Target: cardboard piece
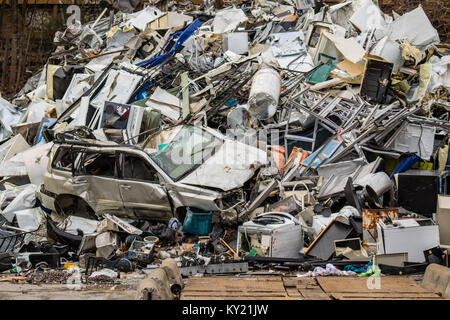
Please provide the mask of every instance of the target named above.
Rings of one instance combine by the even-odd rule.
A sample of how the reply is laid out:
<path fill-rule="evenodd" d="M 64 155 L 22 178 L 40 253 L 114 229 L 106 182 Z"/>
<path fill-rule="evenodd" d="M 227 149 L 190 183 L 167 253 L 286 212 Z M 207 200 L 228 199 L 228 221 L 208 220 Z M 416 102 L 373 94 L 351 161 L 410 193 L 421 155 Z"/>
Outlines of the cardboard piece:
<path fill-rule="evenodd" d="M 364 67 L 363 65 L 354 63 L 346 59 L 336 65 L 336 67 L 343 71 L 344 71 L 350 75 L 350 76 L 355 77 L 362 75 L 364 71 Z"/>
<path fill-rule="evenodd" d="M 336 67 L 330 74 L 330 78 L 339 78 L 350 84 L 359 84 L 362 82 L 362 78 L 364 71 L 364 66 L 361 64 L 356 64 L 346 59 L 335 65 Z"/>

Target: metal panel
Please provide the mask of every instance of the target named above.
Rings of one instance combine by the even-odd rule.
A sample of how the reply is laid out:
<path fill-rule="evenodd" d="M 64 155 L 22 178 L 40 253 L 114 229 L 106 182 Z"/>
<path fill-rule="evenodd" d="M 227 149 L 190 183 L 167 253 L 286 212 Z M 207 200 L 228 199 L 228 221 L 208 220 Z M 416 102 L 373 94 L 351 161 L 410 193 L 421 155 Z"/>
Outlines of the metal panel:
<path fill-rule="evenodd" d="M 242 262 L 240 263 L 234 263 L 216 264 L 212 264 L 207 266 L 201 265 L 203 266 L 197 266 L 185 267 L 179 268 L 180 272 L 183 276 L 188 276 L 198 274 L 209 274 L 238 273 L 242 272 L 243 273 L 248 271 L 248 262 Z"/>

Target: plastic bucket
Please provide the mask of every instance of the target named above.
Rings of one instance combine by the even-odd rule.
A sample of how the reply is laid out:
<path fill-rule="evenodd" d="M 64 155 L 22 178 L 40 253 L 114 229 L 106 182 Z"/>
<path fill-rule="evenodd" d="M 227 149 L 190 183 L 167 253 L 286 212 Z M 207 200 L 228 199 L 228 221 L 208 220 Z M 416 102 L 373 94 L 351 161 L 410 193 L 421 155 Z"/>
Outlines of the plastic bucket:
<path fill-rule="evenodd" d="M 212 212 L 210 211 L 204 211 L 194 208 L 188 207 L 186 215 L 183 226 L 183 232 L 188 233 L 199 235 L 206 235 L 211 232 L 211 228 Z"/>

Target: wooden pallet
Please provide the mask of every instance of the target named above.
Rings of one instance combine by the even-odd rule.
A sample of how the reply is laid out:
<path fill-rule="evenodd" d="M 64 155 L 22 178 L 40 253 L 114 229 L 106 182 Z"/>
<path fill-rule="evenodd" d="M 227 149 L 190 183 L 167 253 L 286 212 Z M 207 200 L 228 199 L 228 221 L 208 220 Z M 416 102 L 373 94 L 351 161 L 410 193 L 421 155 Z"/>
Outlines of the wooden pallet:
<path fill-rule="evenodd" d="M 270 300 L 288 300 L 292 299 L 287 293 L 280 276 L 249 276 L 243 277 L 221 276 L 213 276 L 211 277 L 190 277 L 185 287 L 182 292 L 181 300 Z"/>
<path fill-rule="evenodd" d="M 406 276 L 384 276 L 380 278 L 380 287 L 371 289 L 367 282 L 369 278 L 349 277 L 319 277 L 315 278 L 305 277 L 253 276 L 236 277 L 232 276 L 212 276 L 210 277 L 190 277 L 181 295 L 181 300 L 329 300 L 333 299 L 340 300 L 429 300 L 444 299 L 439 295 L 425 289 Z"/>
<path fill-rule="evenodd" d="M 374 282 L 368 284 L 368 281 L 375 281 L 369 278 L 347 277 L 318 277 L 317 281 L 324 292 L 334 299 L 343 300 L 365 300 L 380 299 L 389 300 L 434 299 L 443 299 L 440 296 L 423 288 L 417 284 L 410 278 L 403 276 L 387 276 L 380 278 L 379 286 Z"/>

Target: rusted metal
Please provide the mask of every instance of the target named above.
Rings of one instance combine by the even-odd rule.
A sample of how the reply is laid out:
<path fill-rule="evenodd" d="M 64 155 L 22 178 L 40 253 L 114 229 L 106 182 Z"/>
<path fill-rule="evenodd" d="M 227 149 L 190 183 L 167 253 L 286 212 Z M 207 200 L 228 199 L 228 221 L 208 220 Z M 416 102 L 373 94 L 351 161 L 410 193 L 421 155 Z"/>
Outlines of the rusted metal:
<path fill-rule="evenodd" d="M 389 219 L 394 220 L 398 219 L 398 208 L 387 208 L 383 209 L 362 209 L 363 222 L 362 220 L 363 227 L 363 233 L 364 231 L 368 232 L 375 241 L 377 240 L 378 236 L 376 228 L 376 223 L 380 220 L 385 221 Z M 365 238 L 363 244 L 365 244 L 368 240 L 372 240 Z"/>

